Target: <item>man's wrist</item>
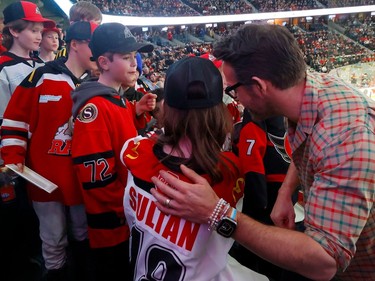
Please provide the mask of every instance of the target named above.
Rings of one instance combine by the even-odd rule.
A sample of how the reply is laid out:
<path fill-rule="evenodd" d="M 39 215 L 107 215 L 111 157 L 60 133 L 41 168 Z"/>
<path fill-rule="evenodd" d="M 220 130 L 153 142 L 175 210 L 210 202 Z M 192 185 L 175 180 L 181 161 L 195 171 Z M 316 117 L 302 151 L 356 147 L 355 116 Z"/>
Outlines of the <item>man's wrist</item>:
<path fill-rule="evenodd" d="M 234 208 L 222 198 L 220 198 L 210 216 L 208 220 L 208 226 L 209 224 L 208 231 L 216 230 L 218 234 L 224 237 L 228 238 L 232 236 L 237 226 L 237 210 Z"/>
<path fill-rule="evenodd" d="M 278 194 L 284 196 L 291 197 L 294 192 L 295 189 L 296 188 L 290 185 L 282 185 L 278 191 Z"/>
<path fill-rule="evenodd" d="M 225 212 L 225 213 L 221 218 L 218 223 L 216 229 L 217 233 L 226 238 L 232 237 L 237 227 L 237 210 L 230 206 L 229 207 Z"/>

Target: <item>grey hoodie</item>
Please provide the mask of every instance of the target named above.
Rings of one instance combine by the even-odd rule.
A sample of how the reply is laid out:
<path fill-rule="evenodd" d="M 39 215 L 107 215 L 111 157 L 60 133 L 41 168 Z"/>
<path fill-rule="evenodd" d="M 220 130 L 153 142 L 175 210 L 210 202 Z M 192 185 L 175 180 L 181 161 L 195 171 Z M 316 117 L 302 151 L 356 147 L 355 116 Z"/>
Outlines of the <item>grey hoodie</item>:
<path fill-rule="evenodd" d="M 73 90 L 71 94 L 73 102 L 72 113 L 74 120 L 78 114 L 80 109 L 85 105 L 87 101 L 96 96 L 117 96 L 121 94 L 117 91 L 111 87 L 106 86 L 96 81 L 91 81 L 89 82 L 83 82 L 80 86 Z M 124 104 L 126 107 L 125 101 Z"/>

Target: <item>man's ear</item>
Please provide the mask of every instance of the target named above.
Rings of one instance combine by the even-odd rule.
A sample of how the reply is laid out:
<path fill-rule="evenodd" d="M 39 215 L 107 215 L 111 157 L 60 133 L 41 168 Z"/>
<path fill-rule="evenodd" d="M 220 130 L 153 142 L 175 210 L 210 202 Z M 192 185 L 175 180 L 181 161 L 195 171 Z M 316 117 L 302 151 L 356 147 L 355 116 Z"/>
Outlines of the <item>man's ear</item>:
<path fill-rule="evenodd" d="M 266 92 L 267 88 L 267 84 L 265 80 L 260 78 L 256 76 L 254 76 L 253 75 L 252 80 L 256 82 L 257 83 L 255 83 L 258 88 L 262 93 L 265 92 Z"/>

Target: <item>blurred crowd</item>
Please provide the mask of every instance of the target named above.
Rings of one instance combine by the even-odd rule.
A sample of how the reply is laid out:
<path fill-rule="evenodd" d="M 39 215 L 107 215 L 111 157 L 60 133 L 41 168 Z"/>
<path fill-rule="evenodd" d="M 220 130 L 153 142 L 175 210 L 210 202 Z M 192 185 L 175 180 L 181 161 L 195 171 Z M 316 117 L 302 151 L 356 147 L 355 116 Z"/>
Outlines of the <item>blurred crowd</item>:
<path fill-rule="evenodd" d="M 280 1 L 262 0 L 213 0 L 209 1 L 187 0 L 144 0 L 140 1 L 130 0 L 119 1 L 97 0 L 91 1 L 100 8 L 104 14 L 141 16 L 197 16 L 235 14 L 242 14 L 258 12 L 268 12 L 287 11 L 326 8 L 371 5 L 375 4 L 373 0 L 320 0 L 284 0 Z"/>

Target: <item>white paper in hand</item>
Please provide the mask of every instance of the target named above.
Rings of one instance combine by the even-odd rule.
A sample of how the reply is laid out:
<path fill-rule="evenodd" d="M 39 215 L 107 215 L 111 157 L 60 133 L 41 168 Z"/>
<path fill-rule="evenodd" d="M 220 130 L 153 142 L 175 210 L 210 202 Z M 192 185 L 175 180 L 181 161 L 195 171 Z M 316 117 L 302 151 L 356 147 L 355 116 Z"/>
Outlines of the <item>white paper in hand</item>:
<path fill-rule="evenodd" d="M 18 167 L 14 164 L 6 164 L 5 166 L 13 171 L 30 182 L 49 193 L 53 192 L 58 186 L 42 176 L 29 168 L 26 166 L 24 166 L 24 171 L 22 172 L 18 171 Z"/>

